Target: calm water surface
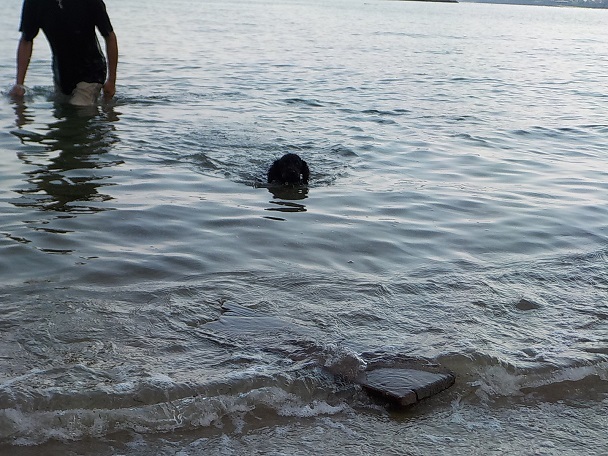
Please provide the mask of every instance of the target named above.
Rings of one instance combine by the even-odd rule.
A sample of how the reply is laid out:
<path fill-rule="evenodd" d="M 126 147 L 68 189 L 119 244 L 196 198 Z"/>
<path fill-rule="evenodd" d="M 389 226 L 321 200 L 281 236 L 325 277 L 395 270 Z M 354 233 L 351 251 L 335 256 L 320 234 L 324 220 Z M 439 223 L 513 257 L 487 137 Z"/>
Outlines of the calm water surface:
<path fill-rule="evenodd" d="M 53 103 L 49 47 L 41 35 L 36 41 L 25 103 L 16 105 L 5 96 L 13 79 L 21 0 L 5 0 L 0 39 L 0 154 L 0 450 L 16 455 L 53 454 L 415 454 L 603 454 L 608 444 L 608 227 L 608 70 L 608 12 L 603 10 L 375 1 L 211 1 L 105 0 L 121 44 L 119 92 L 115 103 L 84 111 Z M 440 363 L 458 374 L 455 387 L 404 412 L 390 411 L 351 385 L 335 383 L 331 373 L 355 371 L 372 354 L 388 358 L 404 355 Z M 264 174 L 272 160 L 287 152 L 299 153 L 313 170 L 309 188 L 278 191 L 264 186 Z M 223 303 L 253 308 L 260 316 L 249 325 L 217 324 Z"/>

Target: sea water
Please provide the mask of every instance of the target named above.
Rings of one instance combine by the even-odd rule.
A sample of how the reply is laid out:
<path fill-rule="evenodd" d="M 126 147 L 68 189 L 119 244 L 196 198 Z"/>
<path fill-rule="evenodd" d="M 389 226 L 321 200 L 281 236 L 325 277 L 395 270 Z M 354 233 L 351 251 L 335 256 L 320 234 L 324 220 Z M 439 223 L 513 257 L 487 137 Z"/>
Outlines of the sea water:
<path fill-rule="evenodd" d="M 24 103 L 14 103 L 6 96 L 14 79 L 20 0 L 4 0 L 0 40 L 0 281 L 0 452 L 15 455 L 63 454 L 289 454 L 544 454 L 604 454 L 608 444 L 608 205 L 608 46 L 607 10 L 383 1 L 213 1 L 105 0 L 121 46 L 116 101 L 85 110 L 54 103 L 49 48 L 42 34 L 36 39 Z M 441 364 L 458 376 L 454 387 L 407 410 L 393 410 L 333 375 L 361 369 L 369 353 L 386 358 L 406 356 Z M 273 189 L 264 184 L 269 163 L 286 152 L 298 153 L 311 167 L 307 188 Z M 226 303 L 252 309 L 259 317 L 246 325 L 217 322 Z"/>

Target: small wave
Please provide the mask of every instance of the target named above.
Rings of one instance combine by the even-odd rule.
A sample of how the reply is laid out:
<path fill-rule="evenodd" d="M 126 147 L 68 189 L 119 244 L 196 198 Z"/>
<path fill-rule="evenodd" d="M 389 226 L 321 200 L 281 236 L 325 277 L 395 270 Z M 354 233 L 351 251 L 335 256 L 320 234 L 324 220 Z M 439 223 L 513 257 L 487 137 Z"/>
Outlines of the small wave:
<path fill-rule="evenodd" d="M 53 440 L 68 442 L 91 438 L 102 438 L 120 432 L 156 434 L 197 429 L 210 435 L 246 428 L 254 428 L 272 417 L 308 417 L 334 415 L 349 410 L 350 406 L 337 393 L 331 377 L 312 371 L 299 374 L 283 374 L 269 375 L 257 369 L 234 373 L 231 378 L 197 384 L 176 382 L 165 374 L 152 374 L 144 381 L 102 382 L 99 386 L 78 391 L 69 390 L 25 388 L 22 383 L 32 377 L 40 378 L 54 373 L 39 371 L 0 386 L 0 444 L 37 445 Z M 69 375 L 101 375 L 78 365 L 62 372 Z"/>
<path fill-rule="evenodd" d="M 441 356 L 437 361 L 454 370 L 460 379 L 459 387 L 465 396 L 472 394 L 482 401 L 489 403 L 501 402 L 505 400 L 518 402 L 523 399 L 547 402 L 568 402 L 573 403 L 589 401 L 601 401 L 608 392 L 608 360 L 586 363 L 571 364 L 562 368 L 541 363 L 535 367 L 522 368 L 506 363 L 495 357 L 478 353 L 470 356 L 458 355 Z"/>
<path fill-rule="evenodd" d="M 55 95 L 55 89 L 51 86 L 33 86 L 31 87 L 26 87 L 26 90 L 24 98 L 24 102 L 31 102 L 39 98 L 42 98 L 48 101 L 52 101 Z M 9 97 L 9 93 L 12 88 L 12 86 L 6 88 L 0 93 L 4 96 L 8 98 Z"/>
<path fill-rule="evenodd" d="M 476 135 L 472 135 L 467 133 L 461 133 L 453 135 L 453 137 L 476 143 L 478 145 L 490 148 L 494 148 L 495 146 L 491 141 L 485 138 Z"/>
<path fill-rule="evenodd" d="M 605 133 L 606 126 L 596 125 L 582 125 L 580 126 L 548 127 L 542 126 L 533 126 L 527 129 L 520 129 L 512 131 L 512 134 L 519 136 L 530 136 L 538 138 L 561 139 L 566 139 L 574 141 L 579 141 L 583 138 L 587 138 L 597 133 Z"/>
<path fill-rule="evenodd" d="M 406 109 L 383 110 L 373 109 L 370 109 L 362 111 L 363 114 L 371 115 L 388 116 L 400 116 L 405 115 L 411 113 L 411 111 Z"/>
<path fill-rule="evenodd" d="M 291 98 L 287 98 L 289 99 L 282 100 L 287 104 L 292 105 L 297 105 L 311 107 L 323 107 L 324 105 L 322 102 L 316 99 Z"/>

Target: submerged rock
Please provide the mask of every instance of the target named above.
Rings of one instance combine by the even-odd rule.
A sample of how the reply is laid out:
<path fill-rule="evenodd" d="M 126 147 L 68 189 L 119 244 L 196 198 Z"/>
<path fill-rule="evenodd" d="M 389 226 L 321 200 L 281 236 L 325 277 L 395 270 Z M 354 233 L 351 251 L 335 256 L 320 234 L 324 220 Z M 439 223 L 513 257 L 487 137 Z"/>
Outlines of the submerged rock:
<path fill-rule="evenodd" d="M 523 298 L 514 306 L 518 309 L 523 311 L 527 311 L 541 308 L 541 306 L 537 303 L 528 300 L 524 298 Z"/>
<path fill-rule="evenodd" d="M 357 381 L 365 390 L 374 395 L 378 395 L 388 400 L 393 404 L 401 407 L 411 405 L 436 394 L 452 386 L 455 382 L 455 376 L 448 372 L 432 372 L 407 368 L 379 368 L 366 371 L 361 374 Z"/>

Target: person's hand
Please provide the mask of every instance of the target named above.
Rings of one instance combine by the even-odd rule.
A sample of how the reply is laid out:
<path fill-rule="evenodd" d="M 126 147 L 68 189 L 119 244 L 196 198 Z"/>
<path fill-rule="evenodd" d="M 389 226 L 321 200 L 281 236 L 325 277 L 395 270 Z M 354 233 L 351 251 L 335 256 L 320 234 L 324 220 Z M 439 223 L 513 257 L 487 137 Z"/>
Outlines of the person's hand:
<path fill-rule="evenodd" d="M 15 99 L 21 99 L 24 97 L 25 93 L 25 86 L 21 84 L 15 84 L 9 92 L 9 96 Z"/>
<path fill-rule="evenodd" d="M 108 101 L 113 98 L 116 92 L 115 82 L 107 81 L 106 82 L 103 86 L 103 95 L 105 100 Z"/>

